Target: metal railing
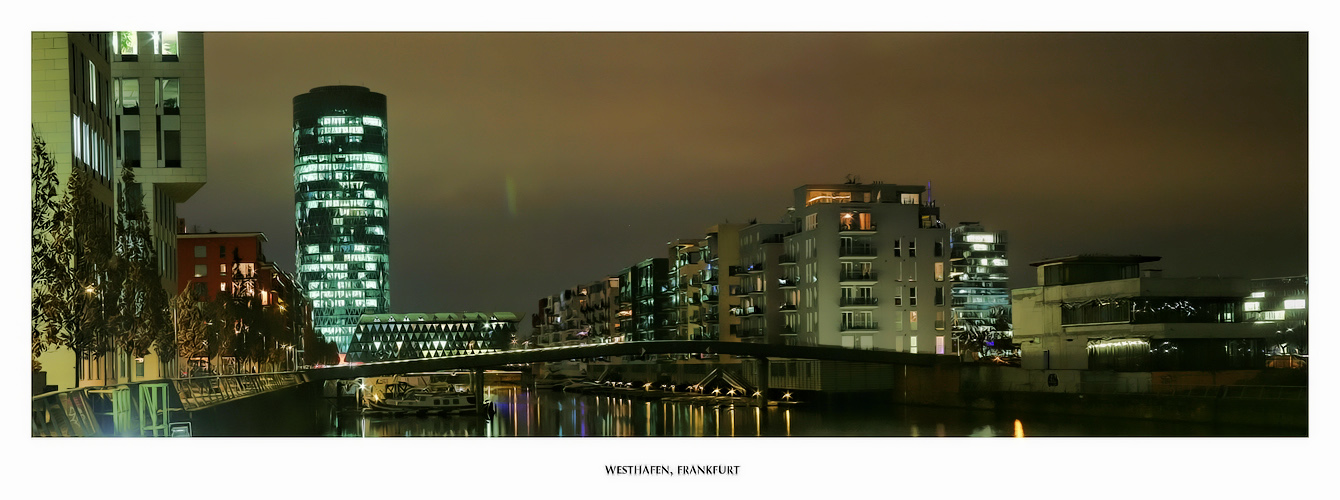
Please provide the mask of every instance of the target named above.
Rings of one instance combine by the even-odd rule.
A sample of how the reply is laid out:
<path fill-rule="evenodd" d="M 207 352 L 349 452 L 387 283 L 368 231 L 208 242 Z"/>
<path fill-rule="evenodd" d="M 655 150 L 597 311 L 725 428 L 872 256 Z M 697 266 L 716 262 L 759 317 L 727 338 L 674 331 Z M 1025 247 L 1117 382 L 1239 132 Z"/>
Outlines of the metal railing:
<path fill-rule="evenodd" d="M 877 247 L 864 245 L 839 247 L 839 257 L 856 256 L 877 256 Z"/>
<path fill-rule="evenodd" d="M 870 321 L 868 322 L 860 322 L 846 323 L 844 322 L 840 323 L 840 331 L 865 330 L 878 330 L 878 322 Z"/>
<path fill-rule="evenodd" d="M 874 297 L 840 297 L 840 306 L 874 306 L 878 305 L 878 298 Z"/>
<path fill-rule="evenodd" d="M 31 424 L 33 437 L 88 437 L 103 435 L 93 404 L 95 398 L 89 396 L 89 391 L 103 389 L 98 387 L 67 390 L 39 395 L 32 398 L 32 407 Z"/>
<path fill-rule="evenodd" d="M 303 380 L 301 374 L 290 372 L 253 374 L 225 375 L 176 379 L 172 380 L 184 410 L 193 410 L 234 399 L 300 384 Z"/>
<path fill-rule="evenodd" d="M 845 281 L 877 281 L 877 273 L 873 271 L 864 272 L 860 271 L 852 271 L 848 272 L 840 272 L 840 280 Z"/>
<path fill-rule="evenodd" d="M 1095 395 L 1106 394 L 1128 394 L 1186 398 L 1273 400 L 1308 400 L 1308 386 L 1234 385 L 1165 384 L 1149 385 L 1128 381 L 1126 382 L 1094 383 L 1083 383 L 1078 386 L 1048 387 L 1044 384 L 1017 383 L 1010 386 L 1009 392 L 1052 392 Z"/>

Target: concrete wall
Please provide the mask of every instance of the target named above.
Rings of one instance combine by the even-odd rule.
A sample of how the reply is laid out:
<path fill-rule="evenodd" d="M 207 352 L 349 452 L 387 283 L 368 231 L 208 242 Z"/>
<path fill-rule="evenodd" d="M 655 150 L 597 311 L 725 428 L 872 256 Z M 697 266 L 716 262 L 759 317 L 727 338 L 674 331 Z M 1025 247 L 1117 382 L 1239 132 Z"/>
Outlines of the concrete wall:
<path fill-rule="evenodd" d="M 173 413 L 173 422 L 191 422 L 193 437 L 265 437 L 288 436 L 320 436 L 326 430 L 320 427 L 324 416 L 319 414 L 320 382 L 309 382 L 304 384 L 243 398 L 196 411 Z M 179 403 L 174 403 L 174 407 L 180 407 Z"/>

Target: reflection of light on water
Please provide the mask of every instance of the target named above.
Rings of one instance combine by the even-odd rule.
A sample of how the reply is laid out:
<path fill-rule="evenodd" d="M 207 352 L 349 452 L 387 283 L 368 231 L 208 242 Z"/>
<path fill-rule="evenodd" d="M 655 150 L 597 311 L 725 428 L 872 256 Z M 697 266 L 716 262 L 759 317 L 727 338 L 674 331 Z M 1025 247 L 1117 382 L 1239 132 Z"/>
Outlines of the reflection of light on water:
<path fill-rule="evenodd" d="M 756 434 L 756 436 L 761 436 L 761 408 L 755 407 Z"/>
<path fill-rule="evenodd" d="M 1014 437 L 1021 438 L 1025 437 L 1021 420 L 1016 419 L 1014 422 Z"/>
<path fill-rule="evenodd" d="M 936 423 L 936 433 L 938 437 L 944 437 L 946 436 L 944 424 L 942 423 Z"/>
<path fill-rule="evenodd" d="M 973 432 L 969 434 L 969 437 L 995 437 L 995 432 L 991 425 L 987 425 L 973 430 Z"/>
<path fill-rule="evenodd" d="M 910 428 L 910 436 L 913 437 L 919 437 L 920 435 L 919 430 L 916 424 L 912 424 Z"/>
<path fill-rule="evenodd" d="M 786 435 L 789 436 L 791 435 L 790 426 L 790 414 L 789 409 L 785 409 L 784 413 L 786 425 Z"/>

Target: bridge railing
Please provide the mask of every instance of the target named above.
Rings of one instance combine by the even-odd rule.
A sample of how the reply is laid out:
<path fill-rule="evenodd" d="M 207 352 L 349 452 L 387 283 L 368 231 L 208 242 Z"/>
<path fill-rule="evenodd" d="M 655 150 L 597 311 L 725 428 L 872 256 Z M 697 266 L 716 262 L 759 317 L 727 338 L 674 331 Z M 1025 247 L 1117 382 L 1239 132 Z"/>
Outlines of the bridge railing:
<path fill-rule="evenodd" d="M 90 437 L 104 435 L 94 408 L 94 398 L 89 396 L 89 391 L 102 388 L 86 387 L 43 394 L 32 397 L 32 411 L 31 420 L 33 437 Z"/>
<path fill-rule="evenodd" d="M 226 401 L 281 388 L 295 386 L 303 382 L 302 374 L 291 372 L 230 375 L 221 375 L 175 379 L 172 380 L 184 410 L 193 410 Z"/>
<path fill-rule="evenodd" d="M 1115 382 L 1117 383 L 1086 383 L 1076 386 L 1048 387 L 1044 385 L 1025 383 L 1015 384 L 1010 387 L 1010 392 L 1056 392 L 1078 394 L 1130 394 L 1185 398 L 1209 398 L 1271 400 L 1308 400 L 1308 386 L 1234 385 L 1210 385 L 1176 384 L 1143 385 Z"/>

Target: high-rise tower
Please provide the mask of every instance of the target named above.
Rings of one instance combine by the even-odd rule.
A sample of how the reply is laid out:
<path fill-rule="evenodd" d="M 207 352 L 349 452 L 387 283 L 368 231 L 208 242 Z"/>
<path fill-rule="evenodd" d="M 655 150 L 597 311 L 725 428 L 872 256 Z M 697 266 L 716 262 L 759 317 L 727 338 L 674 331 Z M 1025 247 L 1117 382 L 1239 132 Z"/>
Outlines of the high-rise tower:
<path fill-rule="evenodd" d="M 386 96 L 359 86 L 324 86 L 294 98 L 294 177 L 296 230 L 296 262 L 299 279 L 311 300 L 314 329 L 325 339 L 336 343 L 341 353 L 346 352 L 362 314 L 385 314 L 389 312 L 389 264 L 388 145 Z"/>

